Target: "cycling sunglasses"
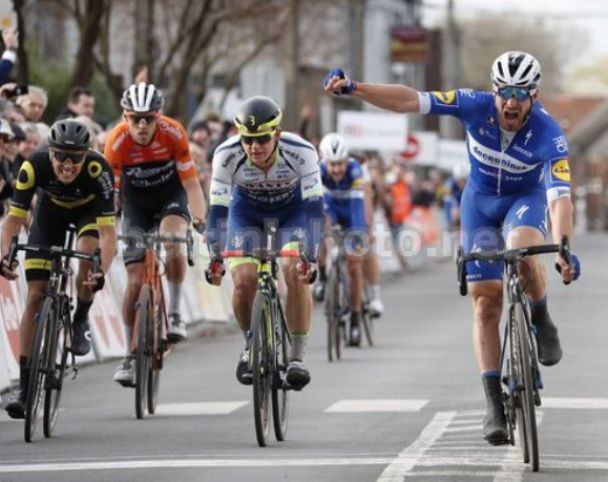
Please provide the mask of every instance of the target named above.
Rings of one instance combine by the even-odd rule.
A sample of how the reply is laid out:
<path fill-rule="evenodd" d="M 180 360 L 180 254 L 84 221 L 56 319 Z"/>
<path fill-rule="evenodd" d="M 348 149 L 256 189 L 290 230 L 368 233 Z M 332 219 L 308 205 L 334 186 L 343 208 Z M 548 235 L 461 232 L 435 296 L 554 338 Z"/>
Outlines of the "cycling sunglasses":
<path fill-rule="evenodd" d="M 155 121 L 157 116 L 154 114 L 140 114 L 128 113 L 130 114 L 126 114 L 127 118 L 136 124 L 139 124 L 142 120 L 144 121 L 146 125 L 150 124 Z"/>
<path fill-rule="evenodd" d="M 270 134 L 266 134 L 258 136 L 251 136 L 241 135 L 241 139 L 243 143 L 247 145 L 252 145 L 255 141 L 259 144 L 265 144 L 271 141 L 273 136 L 273 133 L 268 133 Z"/>
<path fill-rule="evenodd" d="M 497 93 L 502 99 L 507 100 L 514 98 L 518 102 L 522 102 L 526 100 L 530 97 L 530 91 L 528 88 L 520 87 L 509 86 L 505 86 L 497 89 Z"/>
<path fill-rule="evenodd" d="M 74 164 L 80 164 L 85 160 L 86 156 L 86 151 L 69 151 L 53 150 L 53 158 L 57 161 L 61 163 L 65 163 L 69 159 Z"/>

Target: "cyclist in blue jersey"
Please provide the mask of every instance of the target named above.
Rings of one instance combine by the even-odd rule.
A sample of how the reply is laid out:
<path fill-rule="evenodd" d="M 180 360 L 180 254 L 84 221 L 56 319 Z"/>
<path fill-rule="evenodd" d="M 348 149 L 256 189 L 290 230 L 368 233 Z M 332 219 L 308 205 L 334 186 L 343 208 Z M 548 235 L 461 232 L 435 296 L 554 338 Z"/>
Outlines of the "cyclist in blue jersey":
<path fill-rule="evenodd" d="M 277 247 L 282 248 L 292 243 L 304 244 L 310 265 L 308 270 L 296 259 L 287 259 L 283 269 L 287 286 L 286 317 L 291 333 L 292 346 L 286 380 L 293 389 L 300 390 L 310 382 L 310 374 L 303 362 L 311 322 L 312 302 L 309 285 L 316 277 L 316 259 L 323 230 L 322 186 L 316 149 L 298 135 L 281 131 L 282 112 L 278 105 L 269 97 L 257 96 L 249 99 L 242 105 L 234 120 L 239 133 L 218 146 L 213 156 L 207 241 L 210 253 L 216 253 L 226 247 L 230 250 L 248 250 L 266 246 L 266 228 L 269 223 L 277 225 Z M 252 374 L 249 368 L 249 355 L 251 311 L 257 285 L 257 269 L 254 258 L 230 258 L 229 265 L 234 283 L 233 308 L 240 327 L 245 335 L 246 345 L 238 361 L 236 375 L 241 384 L 252 384 Z M 208 280 L 217 285 L 221 282 L 221 274 L 210 267 L 207 271 Z"/>
<path fill-rule="evenodd" d="M 321 166 L 321 177 L 324 188 L 324 206 L 328 224 L 333 225 L 339 225 L 345 230 L 346 250 L 346 257 L 350 291 L 351 313 L 349 344 L 353 346 L 360 346 L 361 340 L 360 323 L 364 285 L 363 256 L 364 243 L 368 229 L 365 217 L 364 192 L 363 187 L 364 180 L 361 165 L 354 158 L 349 158 L 346 143 L 343 137 L 335 133 L 329 133 L 320 141 L 319 150 L 322 159 Z M 319 258 L 319 282 L 315 287 L 314 294 L 316 299 L 320 301 L 324 298 L 326 278 L 324 249 Z"/>
<path fill-rule="evenodd" d="M 572 241 L 573 209 L 570 197 L 570 176 L 567 141 L 559 126 L 538 100 L 541 72 L 540 63 L 529 53 L 514 51 L 504 53 L 495 60 L 491 68 L 492 92 L 486 92 L 464 89 L 445 92 L 421 92 L 403 85 L 369 84 L 355 82 L 348 78 L 341 69 L 334 69 L 324 78 L 325 91 L 337 95 L 348 94 L 379 107 L 398 112 L 427 114 L 452 115 L 462 122 L 466 130 L 471 173 L 462 198 L 462 241 L 465 251 L 496 249 L 504 243 L 512 248 L 544 244 L 547 230 L 546 211 L 548 206 L 553 240 L 557 243 L 564 234 Z M 474 311 L 473 337 L 476 356 L 480 367 L 487 406 L 483 427 L 484 437 L 490 444 L 501 444 L 507 441 L 507 430 L 500 384 L 500 356 L 501 350 L 499 326 L 503 300 L 502 276 L 503 268 L 501 263 L 472 262 L 467 265 L 469 291 L 473 297 Z M 554 365 L 561 359 L 562 353 L 557 330 L 547 311 L 545 276 L 541 262 L 530 257 L 521 271 L 531 307 L 532 321 L 536 330 L 539 360 L 546 365 Z M 558 255 L 557 260 L 564 281 L 572 281 L 580 275 L 580 262 L 574 255 L 571 266 Z"/>

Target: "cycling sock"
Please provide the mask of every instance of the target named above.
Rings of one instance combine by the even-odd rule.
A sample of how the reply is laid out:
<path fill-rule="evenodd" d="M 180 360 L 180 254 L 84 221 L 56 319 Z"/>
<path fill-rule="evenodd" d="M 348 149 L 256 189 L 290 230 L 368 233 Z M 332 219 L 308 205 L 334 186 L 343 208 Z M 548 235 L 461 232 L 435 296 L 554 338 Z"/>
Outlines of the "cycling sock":
<path fill-rule="evenodd" d="M 546 296 L 541 302 L 531 303 L 530 304 L 531 320 L 534 325 L 543 325 L 552 322 L 549 315 L 546 300 Z"/>
<path fill-rule="evenodd" d="M 172 281 L 168 281 L 169 297 L 169 301 L 168 314 L 175 314 L 179 313 L 179 308 L 181 296 L 181 291 L 182 283 Z"/>
<path fill-rule="evenodd" d="M 370 292 L 371 290 L 372 299 L 380 299 L 380 285 L 378 284 L 372 284 L 374 285 L 370 285 Z"/>
<path fill-rule="evenodd" d="M 352 313 L 351 311 L 351 326 L 358 326 L 359 324 L 360 316 L 360 312 L 356 311 L 358 312 L 353 311 Z"/>
<path fill-rule="evenodd" d="M 292 333 L 292 345 L 291 350 L 290 361 L 296 360 L 303 361 L 308 340 L 308 332 L 304 333 Z"/>
<path fill-rule="evenodd" d="M 319 281 L 324 283 L 325 281 L 326 283 L 326 267 L 321 265 L 318 266 L 319 277 Z"/>
<path fill-rule="evenodd" d="M 541 300 L 537 301 L 529 300 L 529 304 L 532 310 L 533 309 L 538 307 L 542 307 L 547 305 L 547 299 L 546 294 Z"/>
<path fill-rule="evenodd" d="M 29 376 L 28 357 L 22 356 L 19 357 L 20 375 L 20 383 L 19 385 L 21 390 L 25 390 L 27 386 L 29 380 Z"/>
<path fill-rule="evenodd" d="M 78 298 L 76 308 L 73 317 L 73 323 L 79 323 L 84 322 L 88 315 L 91 306 L 94 301 L 84 301 Z"/>
<path fill-rule="evenodd" d="M 500 378 L 501 374 L 500 371 L 488 371 L 482 373 L 482 382 L 485 396 L 488 407 L 503 407 L 502 399 L 501 382 Z"/>
<path fill-rule="evenodd" d="M 132 341 L 134 328 L 132 327 L 134 326 L 124 325 L 125 338 L 126 342 L 125 344 L 126 346 L 126 353 L 125 355 L 127 358 L 132 356 Z"/>

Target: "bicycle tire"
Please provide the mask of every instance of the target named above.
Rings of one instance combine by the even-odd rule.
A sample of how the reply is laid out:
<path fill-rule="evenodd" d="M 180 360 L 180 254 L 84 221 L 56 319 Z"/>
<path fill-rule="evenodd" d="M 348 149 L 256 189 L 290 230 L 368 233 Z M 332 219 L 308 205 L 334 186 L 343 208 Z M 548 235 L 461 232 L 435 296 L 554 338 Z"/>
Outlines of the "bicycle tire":
<path fill-rule="evenodd" d="M 66 332 L 67 322 L 62 319 L 57 321 L 57 325 L 55 330 L 49 332 L 49 336 L 51 340 L 49 355 L 48 373 L 53 373 L 54 385 L 49 385 L 49 379 L 48 374 L 46 380 L 43 419 L 43 432 L 45 437 L 51 437 L 57 422 L 62 391 L 62 386 L 68 358 L 67 340 L 69 336 Z M 70 316 L 64 312 L 64 316 Z"/>
<path fill-rule="evenodd" d="M 277 441 L 284 441 L 287 433 L 289 406 L 289 393 L 283 381 L 289 361 L 288 356 L 288 339 L 285 326 L 277 305 L 273 311 L 272 327 L 275 329 L 275 337 L 273 363 L 272 407 L 273 421 L 275 436 Z"/>
<path fill-rule="evenodd" d="M 523 410 L 524 401 L 523 400 L 523 392 L 525 389 L 523 379 L 523 363 L 521 360 L 521 352 L 519 342 L 519 326 L 515 314 L 515 309 L 513 305 L 510 309 L 510 337 L 512 364 L 512 389 L 513 403 L 515 415 L 515 423 L 518 433 L 518 437 L 523 463 L 529 463 L 529 454 L 528 439 L 526 429 L 526 422 Z"/>
<path fill-rule="evenodd" d="M 521 303 L 514 304 L 514 314 L 517 327 L 518 338 L 517 342 L 519 349 L 523 387 L 523 396 L 521 397 L 523 417 L 525 424 L 525 436 L 527 441 L 529 460 L 533 472 L 538 472 L 539 468 L 539 455 L 538 434 L 536 418 L 535 405 L 534 386 L 532 374 L 529 335 L 530 335 L 524 307 Z"/>
<path fill-rule="evenodd" d="M 250 360 L 252 371 L 253 400 L 256 437 L 259 446 L 265 446 L 270 433 L 270 407 L 271 377 L 270 368 L 271 348 L 269 344 L 269 338 L 273 335 L 268 330 L 270 310 L 270 301 L 267 295 L 257 292 L 253 304 L 251 325 L 252 339 L 250 350 Z"/>
<path fill-rule="evenodd" d="M 327 349 L 328 361 L 333 362 L 335 352 L 335 359 L 339 360 L 341 356 L 340 337 L 340 330 L 339 326 L 340 320 L 339 314 L 340 308 L 340 291 L 338 275 L 338 270 L 332 266 L 327 283 L 326 301 L 325 306 L 327 325 Z"/>
<path fill-rule="evenodd" d="M 370 313 L 369 308 L 369 299 L 367 293 L 367 289 L 364 288 L 364 297 L 362 305 L 362 313 L 361 317 L 365 335 L 367 343 L 370 347 L 374 347 L 373 324 L 373 318 Z"/>
<path fill-rule="evenodd" d="M 46 376 L 46 341 L 48 329 L 48 318 L 53 316 L 53 301 L 51 297 L 45 297 L 41 305 L 41 309 L 36 316 L 37 320 L 35 323 L 36 327 L 32 345 L 30 351 L 29 363 L 30 367 L 25 412 L 24 437 L 26 442 L 31 442 L 36 428 L 38 416 L 44 383 Z"/>
<path fill-rule="evenodd" d="M 146 405 L 147 385 L 151 351 L 150 344 L 150 334 L 152 322 L 150 305 L 151 301 L 150 286 L 144 285 L 141 290 L 136 313 L 136 319 L 138 324 L 136 353 L 135 362 L 135 410 L 137 419 L 143 419 L 145 414 Z"/>
<path fill-rule="evenodd" d="M 164 353 L 163 338 L 164 308 L 163 304 L 160 293 L 154 310 L 154 321 L 155 339 L 151 342 L 154 349 L 152 357 L 152 362 L 149 367 L 147 385 L 147 407 L 149 415 L 155 413 L 158 400 L 160 378 L 160 374 Z"/>

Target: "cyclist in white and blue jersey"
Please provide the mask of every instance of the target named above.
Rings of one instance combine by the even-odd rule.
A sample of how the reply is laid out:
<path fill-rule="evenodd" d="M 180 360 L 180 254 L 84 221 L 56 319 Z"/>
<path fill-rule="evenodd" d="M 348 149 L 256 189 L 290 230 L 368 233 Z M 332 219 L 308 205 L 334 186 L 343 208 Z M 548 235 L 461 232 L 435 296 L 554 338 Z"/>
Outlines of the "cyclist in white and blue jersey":
<path fill-rule="evenodd" d="M 282 112 L 278 105 L 269 97 L 257 96 L 249 99 L 242 105 L 234 120 L 239 133 L 218 146 L 213 156 L 207 238 L 210 254 L 225 249 L 246 251 L 266 246 L 266 234 L 269 223 L 277 226 L 276 248 L 286 248 L 290 243 L 304 244 L 310 267 L 305 273 L 303 264 L 295 259 L 286 259 L 283 269 L 287 286 L 286 317 L 291 333 L 292 346 L 286 380 L 293 389 L 300 390 L 310 381 L 310 374 L 303 362 L 311 322 L 312 302 L 309 285 L 316 277 L 316 260 L 323 231 L 322 187 L 316 148 L 296 134 L 281 131 Z M 234 283 L 233 305 L 235 316 L 246 338 L 246 346 L 239 359 L 236 374 L 239 383 L 252 384 L 252 375 L 249 366 L 249 351 L 251 310 L 257 286 L 257 262 L 250 258 L 230 258 L 229 265 Z M 222 274 L 208 269 L 208 276 L 213 284 L 220 285 Z"/>
<path fill-rule="evenodd" d="M 363 262 L 368 228 L 365 217 L 364 192 L 363 188 L 364 180 L 362 168 L 358 161 L 349 157 L 346 143 L 343 137 L 336 133 L 329 133 L 320 141 L 319 150 L 321 157 L 321 177 L 324 188 L 324 207 L 328 225 L 340 225 L 345 232 L 347 270 L 349 278 L 351 309 L 351 315 L 349 345 L 354 346 L 360 346 L 361 340 L 360 322 L 364 284 Z M 324 296 L 326 278 L 324 249 L 319 258 L 319 282 L 313 291 L 316 299 L 321 301 Z"/>
<path fill-rule="evenodd" d="M 523 52 L 505 52 L 495 60 L 491 69 L 492 93 L 465 89 L 446 92 L 421 92 L 403 85 L 367 84 L 349 80 L 341 69 L 333 69 L 325 78 L 324 85 L 326 92 L 338 95 L 348 94 L 382 108 L 407 113 L 451 115 L 461 120 L 466 130 L 471 173 L 462 198 L 461 213 L 463 247 L 467 251 L 493 249 L 505 243 L 510 248 L 544 244 L 547 229 L 546 212 L 548 206 L 553 240 L 558 243 L 564 234 L 572 241 L 573 211 L 570 195 L 570 176 L 567 141 L 559 126 L 538 101 L 541 67 L 533 56 Z M 471 262 L 467 265 L 469 290 L 474 301 L 474 345 L 486 396 L 487 408 L 483 429 L 486 440 L 492 444 L 501 444 L 507 441 L 507 430 L 500 384 L 500 345 L 499 323 L 502 310 L 502 263 Z M 536 329 L 539 359 L 545 365 L 557 364 L 562 355 L 557 330 L 547 311 L 545 278 L 542 263 L 530 257 L 521 273 L 525 279 L 526 293 L 531 302 L 532 321 Z M 574 280 L 580 275 L 580 262 L 575 255 L 570 266 L 559 255 L 556 260 L 564 281 Z"/>

